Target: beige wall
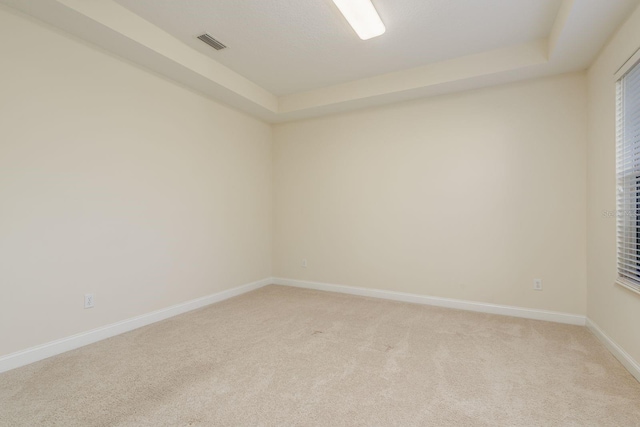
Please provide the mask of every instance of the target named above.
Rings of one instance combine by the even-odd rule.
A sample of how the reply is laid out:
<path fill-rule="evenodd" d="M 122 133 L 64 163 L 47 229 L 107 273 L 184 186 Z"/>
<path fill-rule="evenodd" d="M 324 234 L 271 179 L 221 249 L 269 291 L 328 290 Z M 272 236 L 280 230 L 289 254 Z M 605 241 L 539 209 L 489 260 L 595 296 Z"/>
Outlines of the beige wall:
<path fill-rule="evenodd" d="M 271 276 L 271 126 L 206 99 L 154 75 L 0 7 L 0 355 L 1 355 Z M 83 310 L 83 293 L 96 294 L 96 308 Z"/>
<path fill-rule="evenodd" d="M 637 361 L 640 361 L 640 295 L 614 284 L 617 275 L 616 258 L 616 218 L 603 216 L 603 211 L 614 211 L 616 207 L 615 154 L 615 84 L 614 73 L 640 46 L 640 8 L 634 13 L 607 45 L 590 69 L 588 75 L 589 108 L 588 115 L 588 317 Z"/>
<path fill-rule="evenodd" d="M 640 9 L 636 11 L 603 51 L 587 75 L 576 73 L 275 126 L 272 152 L 272 127 L 193 93 L 148 72 L 0 7 L 0 332 L 0 355 L 26 348 L 270 276 L 374 288 L 587 315 L 638 361 L 640 342 L 635 325 L 640 323 L 640 296 L 615 285 L 615 219 L 602 217 L 602 211 L 615 209 L 615 123 L 613 73 L 640 44 Z M 82 309 L 83 293 L 96 293 L 96 309 Z M 544 291 L 532 291 L 532 278 L 543 278 Z"/>
<path fill-rule="evenodd" d="M 274 160 L 275 218 L 274 275 L 282 277 L 582 314 L 586 312 L 586 85 L 584 73 L 575 73 L 305 121 L 279 125 L 274 127 Z M 543 278 L 544 291 L 533 291 L 532 279 Z M 308 259 L 308 268 L 300 266 L 303 258 Z"/>

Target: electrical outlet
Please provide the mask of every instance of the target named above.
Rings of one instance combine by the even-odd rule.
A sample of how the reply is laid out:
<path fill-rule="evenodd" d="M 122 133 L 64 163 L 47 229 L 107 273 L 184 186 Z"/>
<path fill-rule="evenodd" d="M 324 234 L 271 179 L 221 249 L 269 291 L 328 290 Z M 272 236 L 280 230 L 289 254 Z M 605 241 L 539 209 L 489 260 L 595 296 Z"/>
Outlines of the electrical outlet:
<path fill-rule="evenodd" d="M 303 268 L 307 268 L 308 266 L 307 259 L 303 259 L 302 262 L 302 266 Z"/>
<path fill-rule="evenodd" d="M 92 294 L 85 294 L 84 299 L 84 308 L 86 309 L 93 308 L 95 304 L 94 295 Z"/>
<path fill-rule="evenodd" d="M 534 279 L 533 282 L 533 289 L 537 291 L 542 291 L 543 288 L 541 279 Z"/>

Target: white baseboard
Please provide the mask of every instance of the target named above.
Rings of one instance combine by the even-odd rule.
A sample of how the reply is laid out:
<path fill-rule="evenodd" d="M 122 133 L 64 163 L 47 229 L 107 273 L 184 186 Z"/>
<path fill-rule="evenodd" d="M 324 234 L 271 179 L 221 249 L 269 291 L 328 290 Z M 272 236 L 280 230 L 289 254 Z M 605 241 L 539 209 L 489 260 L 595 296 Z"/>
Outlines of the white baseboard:
<path fill-rule="evenodd" d="M 363 296 L 471 311 L 584 326 L 586 322 L 585 316 L 541 310 L 467 301 L 391 291 L 279 278 L 267 278 L 261 280 L 149 313 L 27 349 L 0 357 L 0 373 L 32 363 L 108 338 L 184 313 L 249 292 L 273 283 L 281 285 Z M 640 371 L 638 365 L 632 358 L 598 329 L 594 323 L 588 326 L 638 379 Z"/>
<path fill-rule="evenodd" d="M 579 315 L 542 310 L 516 307 L 468 301 L 437 297 L 391 291 L 331 284 L 279 278 L 274 278 L 273 283 L 280 285 L 355 295 L 413 303 L 449 308 L 485 313 L 539 320 L 575 325 L 584 326 L 586 322 L 586 317 Z"/>
<path fill-rule="evenodd" d="M 635 360 L 621 347 L 616 343 L 595 323 L 590 319 L 587 318 L 586 326 L 607 348 L 634 377 L 640 382 L 640 364 Z"/>
<path fill-rule="evenodd" d="M 32 363 L 102 340 L 181 314 L 246 293 L 273 283 L 271 277 L 259 281 L 240 286 L 149 313 L 54 341 L 0 357 L 0 373 Z"/>

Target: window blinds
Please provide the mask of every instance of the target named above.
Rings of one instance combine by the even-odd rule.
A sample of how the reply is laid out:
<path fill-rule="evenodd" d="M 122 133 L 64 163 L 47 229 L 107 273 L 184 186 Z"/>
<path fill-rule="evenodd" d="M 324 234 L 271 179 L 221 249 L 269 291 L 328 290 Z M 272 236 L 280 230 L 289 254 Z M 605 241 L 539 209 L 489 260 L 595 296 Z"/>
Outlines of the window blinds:
<path fill-rule="evenodd" d="M 616 109 L 617 143 L 616 169 L 617 175 L 617 210 L 616 215 L 617 221 L 618 281 L 624 285 L 640 291 L 640 65 L 637 63 L 617 81 Z"/>

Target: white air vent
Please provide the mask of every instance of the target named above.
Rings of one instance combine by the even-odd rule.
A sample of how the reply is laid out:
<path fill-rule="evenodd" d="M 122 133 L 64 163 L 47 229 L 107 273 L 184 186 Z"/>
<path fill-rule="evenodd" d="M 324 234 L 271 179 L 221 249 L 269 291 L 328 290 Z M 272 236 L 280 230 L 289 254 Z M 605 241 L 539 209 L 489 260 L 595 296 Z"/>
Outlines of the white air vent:
<path fill-rule="evenodd" d="M 208 34 L 207 35 L 206 33 L 199 36 L 198 37 L 200 40 L 214 48 L 214 49 L 219 50 L 225 49 L 227 46 L 217 40 Z"/>

